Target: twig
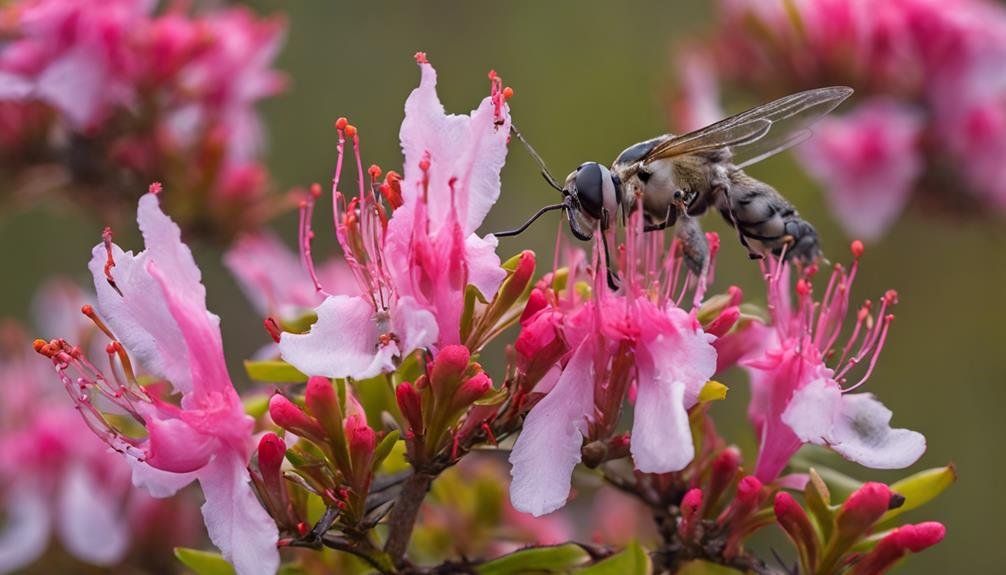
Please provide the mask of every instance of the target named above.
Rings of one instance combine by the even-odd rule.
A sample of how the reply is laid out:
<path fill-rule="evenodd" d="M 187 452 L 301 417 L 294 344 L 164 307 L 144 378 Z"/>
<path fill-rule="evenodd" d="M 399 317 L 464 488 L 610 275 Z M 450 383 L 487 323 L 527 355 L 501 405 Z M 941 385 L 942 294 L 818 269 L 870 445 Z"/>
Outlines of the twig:
<path fill-rule="evenodd" d="M 422 503 L 430 488 L 435 475 L 417 471 L 405 481 L 395 505 L 391 511 L 388 522 L 389 528 L 389 534 L 385 547 L 385 551 L 395 564 L 399 564 L 404 556 Z"/>

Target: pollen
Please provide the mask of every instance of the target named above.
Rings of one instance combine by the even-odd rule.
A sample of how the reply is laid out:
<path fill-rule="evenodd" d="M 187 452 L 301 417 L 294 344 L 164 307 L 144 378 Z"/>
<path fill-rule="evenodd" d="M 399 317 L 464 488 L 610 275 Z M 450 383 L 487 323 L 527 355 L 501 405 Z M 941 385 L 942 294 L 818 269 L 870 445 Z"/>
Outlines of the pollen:
<path fill-rule="evenodd" d="M 348 138 L 354 138 L 357 134 L 357 128 L 351 124 L 347 124 L 345 127 L 345 133 Z"/>
<path fill-rule="evenodd" d="M 425 52 L 419 51 L 414 54 L 415 61 L 419 64 L 428 64 L 427 56 Z"/>
<path fill-rule="evenodd" d="M 348 119 L 344 117 L 340 117 L 335 121 L 335 126 L 337 130 L 344 130 L 348 124 Z"/>
<path fill-rule="evenodd" d="M 160 182 L 155 181 L 150 184 L 148 188 L 149 193 L 156 195 L 161 193 L 163 187 Z"/>
<path fill-rule="evenodd" d="M 514 90 L 509 86 L 508 86 L 503 89 L 502 93 L 504 100 L 508 100 L 512 98 L 514 95 Z"/>
<path fill-rule="evenodd" d="M 372 182 L 377 182 L 382 174 L 382 170 L 378 165 L 374 164 L 368 168 L 368 172 L 371 178 Z"/>

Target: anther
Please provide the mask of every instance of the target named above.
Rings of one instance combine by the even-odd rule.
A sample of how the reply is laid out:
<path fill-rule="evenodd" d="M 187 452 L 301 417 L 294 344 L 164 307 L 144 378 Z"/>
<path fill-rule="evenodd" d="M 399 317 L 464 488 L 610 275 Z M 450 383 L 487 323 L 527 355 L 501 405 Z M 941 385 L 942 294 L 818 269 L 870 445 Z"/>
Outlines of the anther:
<path fill-rule="evenodd" d="M 864 244 L 859 240 L 855 240 L 851 243 L 850 248 L 852 253 L 855 258 L 858 259 L 862 256 L 865 250 Z"/>
<path fill-rule="evenodd" d="M 510 87 L 508 86 L 503 89 L 502 94 L 504 100 L 508 100 L 512 98 L 514 94 L 514 90 Z"/>
<path fill-rule="evenodd" d="M 155 181 L 150 184 L 148 188 L 149 193 L 156 195 L 160 194 L 163 188 L 162 183 Z"/>
<path fill-rule="evenodd" d="M 319 183 L 313 183 L 310 187 L 310 194 L 315 198 L 319 198 L 322 193 L 322 189 Z"/>
<path fill-rule="evenodd" d="M 282 331 L 275 320 L 271 317 L 266 317 L 263 322 L 265 328 L 275 343 L 279 343 L 280 341 Z"/>
<path fill-rule="evenodd" d="M 113 236 L 111 228 L 106 226 L 102 233 L 102 237 L 107 256 L 104 268 L 104 272 L 106 279 L 111 287 L 121 296 L 122 294 L 113 278 L 111 274 L 111 269 L 116 265 L 113 258 L 112 245 L 112 236 Z"/>
<path fill-rule="evenodd" d="M 415 61 L 419 64 L 428 64 L 427 56 L 425 52 L 419 51 L 414 54 Z"/>
<path fill-rule="evenodd" d="M 381 168 L 375 164 L 368 167 L 368 172 L 370 176 L 373 183 L 377 182 L 382 174 Z"/>
<path fill-rule="evenodd" d="M 337 130 L 344 130 L 348 124 L 348 119 L 344 117 L 340 117 L 335 121 L 335 126 Z"/>
<path fill-rule="evenodd" d="M 356 137 L 357 133 L 357 128 L 351 124 L 347 124 L 345 127 L 345 131 L 346 137 L 351 138 Z"/>

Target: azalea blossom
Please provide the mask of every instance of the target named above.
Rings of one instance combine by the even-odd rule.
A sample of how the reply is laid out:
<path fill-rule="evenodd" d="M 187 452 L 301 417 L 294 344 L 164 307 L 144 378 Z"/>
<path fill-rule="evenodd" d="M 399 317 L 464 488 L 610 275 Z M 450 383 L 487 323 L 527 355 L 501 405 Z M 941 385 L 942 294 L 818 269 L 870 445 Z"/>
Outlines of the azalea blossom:
<path fill-rule="evenodd" d="M 118 248 L 106 229 L 105 240 L 94 248 L 90 265 L 97 294 L 97 312 L 84 308 L 113 340 L 106 348 L 112 365 L 108 377 L 92 364 L 81 349 L 62 340 L 36 341 L 36 351 L 51 358 L 66 389 L 92 431 L 114 449 L 126 455 L 133 468 L 133 482 L 157 497 L 167 496 L 197 479 L 207 502 L 201 507 L 210 537 L 240 574 L 273 573 L 278 567 L 277 528 L 251 490 L 247 464 L 254 446 L 252 418 L 246 414 L 226 370 L 218 318 L 206 310 L 204 285 L 190 251 L 180 240 L 180 229 L 160 209 L 158 196 L 153 191 L 140 199 L 137 219 L 147 248 L 136 255 Z M 108 412 L 124 414 L 143 426 L 147 434 L 140 438 L 113 424 Z M 155 377 L 158 383 L 141 385 L 137 376 Z M 169 390 L 180 393 L 180 403 L 170 401 Z"/>
<path fill-rule="evenodd" d="M 821 300 L 815 302 L 811 280 L 817 267 L 806 269 L 796 284 L 797 301 L 794 307 L 789 296 L 789 264 L 773 260 L 765 268 L 771 323 L 768 342 L 763 351 L 742 362 L 750 373 L 752 388 L 749 416 L 760 436 L 760 445 L 755 474 L 766 485 L 776 479 L 789 460 L 803 444 L 810 443 L 826 446 L 848 459 L 875 469 L 896 469 L 909 466 L 921 457 L 926 447 L 925 439 L 919 432 L 890 427 L 892 412 L 869 393 L 850 393 L 863 385 L 872 373 L 886 340 L 893 317 L 888 311 L 896 303 L 897 293 L 888 290 L 880 300 L 877 310 L 869 300 L 858 310 L 852 333 L 841 349 L 837 346 L 848 310 L 852 286 L 863 250 L 861 242 L 853 242 L 854 261 L 849 269 L 836 264 Z M 851 371 L 861 364 L 866 365 L 865 373 L 850 381 Z"/>
<path fill-rule="evenodd" d="M 400 137 L 405 158 L 404 178 L 391 171 L 380 186 L 380 169 L 375 166 L 368 170 L 371 182 L 365 180 L 356 127 L 339 120 L 339 153 L 333 185 L 336 232 L 345 257 L 360 285 L 360 295 L 330 295 L 316 310 L 318 319 L 307 334 L 283 333 L 278 344 L 283 358 L 307 374 L 363 379 L 394 370 L 399 359 L 415 350 L 460 343 L 460 322 L 465 290 L 471 284 L 484 294 L 494 294 L 505 275 L 495 251 L 495 237 L 480 238 L 475 231 L 499 195 L 499 173 L 506 158 L 510 116 L 498 77 L 492 77 L 491 94 L 469 115 L 446 115 L 436 93 L 436 72 L 421 53 L 416 55 L 421 72 L 421 84 L 408 96 Z M 347 203 L 338 190 L 346 138 L 354 146 L 359 194 Z M 314 274 L 310 256 L 311 216 L 319 189 L 315 189 L 302 210 L 301 244 L 307 264 Z M 392 214 L 378 201 L 377 188 L 388 201 Z M 325 287 L 316 280 L 319 291 Z"/>
<path fill-rule="evenodd" d="M 626 285 L 616 294 L 607 287 L 603 273 L 594 273 L 590 298 L 578 306 L 575 271 L 571 271 L 564 294 L 546 285 L 535 288 L 544 304 L 522 321 L 522 330 L 515 347 L 528 362 L 547 356 L 562 364 L 557 379 L 538 383 L 545 396 L 531 409 L 511 453 L 512 473 L 511 499 L 516 509 L 539 516 L 563 507 L 569 494 L 573 469 L 581 461 L 584 442 L 607 441 L 612 435 L 626 396 L 634 396 L 635 408 L 629 448 L 636 470 L 647 473 L 666 473 L 683 469 L 693 459 L 694 451 L 687 411 L 697 403 L 700 391 L 716 371 L 715 335 L 705 333 L 696 316 L 708 279 L 705 273 L 697 277 L 685 269 L 680 244 L 677 240 L 667 250 L 661 233 L 644 235 L 638 213 L 630 218 L 621 267 Z M 679 307 L 689 287 L 693 288 L 691 313 Z M 594 269 L 604 269 L 601 247 L 595 247 Z"/>

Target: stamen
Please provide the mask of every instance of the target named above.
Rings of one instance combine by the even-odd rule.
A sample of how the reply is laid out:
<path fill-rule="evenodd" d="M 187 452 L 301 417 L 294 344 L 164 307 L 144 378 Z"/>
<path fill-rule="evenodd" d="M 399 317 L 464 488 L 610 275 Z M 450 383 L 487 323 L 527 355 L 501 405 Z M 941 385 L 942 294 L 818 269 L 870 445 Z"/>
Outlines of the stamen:
<path fill-rule="evenodd" d="M 87 317 L 107 336 L 112 340 L 116 339 L 111 331 L 97 315 L 90 304 L 86 304 L 81 307 L 81 313 Z"/>
<path fill-rule="evenodd" d="M 282 331 L 276 321 L 272 317 L 268 317 L 263 320 L 263 324 L 266 330 L 275 343 L 279 343 L 281 338 Z"/>
<path fill-rule="evenodd" d="M 310 277 L 317 292 L 324 292 L 315 270 L 313 259 L 311 246 L 314 235 L 311 224 L 316 199 L 320 196 L 321 190 L 319 184 L 312 184 L 310 191 L 300 205 L 299 236 L 299 240 L 302 262 Z"/>
<path fill-rule="evenodd" d="M 157 195 L 161 193 L 163 188 L 160 182 L 155 181 L 150 184 L 148 188 L 148 192 L 152 194 Z"/>
<path fill-rule="evenodd" d="M 111 273 L 111 269 L 116 265 L 114 261 L 112 247 L 112 232 L 111 227 L 106 226 L 102 234 L 102 238 L 107 255 L 106 262 L 104 266 L 104 274 L 109 285 L 122 297 L 122 292 L 117 286 L 115 281 Z"/>

